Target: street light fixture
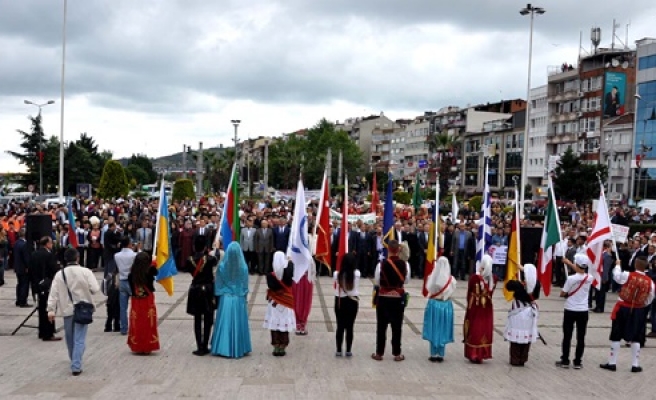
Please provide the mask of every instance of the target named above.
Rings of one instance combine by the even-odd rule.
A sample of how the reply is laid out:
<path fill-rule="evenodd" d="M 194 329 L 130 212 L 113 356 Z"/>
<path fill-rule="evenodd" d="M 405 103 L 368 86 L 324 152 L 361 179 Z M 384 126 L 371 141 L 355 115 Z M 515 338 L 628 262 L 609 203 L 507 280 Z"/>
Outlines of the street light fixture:
<path fill-rule="evenodd" d="M 63 16 L 62 39 L 62 56 L 61 79 L 61 96 L 60 105 L 61 109 L 60 116 L 60 137 L 59 160 L 59 178 L 58 197 L 63 200 L 64 190 L 64 113 L 65 80 L 65 66 L 66 44 L 67 5 L 67 0 L 63 0 Z"/>
<path fill-rule="evenodd" d="M 41 134 L 39 138 L 39 152 L 38 156 L 39 162 L 39 194 L 42 195 L 43 193 L 43 151 L 42 144 L 43 134 Z M 55 102 L 54 100 L 50 100 L 42 104 L 38 104 L 28 100 L 24 100 L 24 104 L 28 105 L 32 105 L 38 107 L 39 111 L 38 116 L 39 120 L 41 118 L 42 108 L 48 105 L 54 104 Z"/>
<path fill-rule="evenodd" d="M 536 7 L 529 3 L 526 7 L 521 9 L 519 12 L 522 16 L 530 15 L 529 55 L 528 60 L 527 97 L 526 109 L 525 128 L 522 155 L 521 190 L 521 204 L 523 204 L 526 196 L 525 190 L 527 182 L 527 165 L 529 136 L 530 118 L 530 109 L 531 103 L 530 99 L 531 85 L 532 50 L 533 40 L 533 36 L 534 18 L 535 14 L 540 15 L 544 14 L 546 12 L 544 8 Z M 521 211 L 524 216 L 523 207 L 522 206 Z"/>
<path fill-rule="evenodd" d="M 241 120 L 233 119 L 235 120 L 231 120 L 232 125 L 233 123 L 234 129 L 234 139 L 235 157 L 235 161 L 237 169 L 238 176 L 239 182 L 238 180 L 238 185 L 241 186 L 241 171 L 240 169 L 241 165 L 239 156 L 238 145 L 238 128 L 241 122 Z"/>

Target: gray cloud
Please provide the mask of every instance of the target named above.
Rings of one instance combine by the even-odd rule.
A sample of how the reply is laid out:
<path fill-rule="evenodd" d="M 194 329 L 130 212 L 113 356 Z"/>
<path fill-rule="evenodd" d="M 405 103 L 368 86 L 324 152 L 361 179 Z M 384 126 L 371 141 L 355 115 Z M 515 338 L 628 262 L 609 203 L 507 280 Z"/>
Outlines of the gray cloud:
<path fill-rule="evenodd" d="M 210 95 L 223 99 L 247 99 L 262 103 L 326 104 L 338 100 L 367 105 L 375 109 L 419 109 L 494 100 L 495 96 L 524 97 L 528 20 L 517 13 L 522 4 L 511 0 L 446 2 L 430 0 L 383 1 L 379 0 L 287 0 L 279 3 L 255 0 L 246 5 L 236 1 L 134 1 L 69 0 L 67 75 L 67 95 L 85 95 L 92 104 L 103 107 L 161 113 L 207 111 L 200 105 L 189 106 L 195 94 Z M 61 31 L 61 1 L 0 0 L 0 43 L 7 54 L 0 66 L 4 96 L 57 97 L 59 90 Z M 536 69 L 565 61 L 552 58 L 557 52 L 552 43 L 573 49 L 571 59 L 575 59 L 579 31 L 599 22 L 604 28 L 604 43 L 610 41 L 609 27 L 614 16 L 626 23 L 632 17 L 634 21 L 645 15 L 653 15 L 655 5 L 645 0 L 634 0 L 631 7 L 618 8 L 611 2 L 558 0 L 545 5 L 549 11 L 536 22 Z M 435 24 L 454 26 L 453 37 L 435 36 Z M 479 47 L 476 42 L 453 47 L 468 34 L 480 34 Z M 423 69 L 414 65 L 413 58 L 426 57 L 429 67 Z M 414 47 L 432 45 L 429 55 Z M 459 65 L 446 68 L 452 61 Z"/>

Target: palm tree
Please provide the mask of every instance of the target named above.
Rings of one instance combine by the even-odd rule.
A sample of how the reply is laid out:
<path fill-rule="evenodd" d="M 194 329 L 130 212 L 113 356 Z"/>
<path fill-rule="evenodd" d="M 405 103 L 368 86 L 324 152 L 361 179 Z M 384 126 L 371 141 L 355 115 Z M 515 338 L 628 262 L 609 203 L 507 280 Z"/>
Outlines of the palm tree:
<path fill-rule="evenodd" d="M 454 136 L 447 133 L 438 132 L 429 138 L 429 152 L 439 154 L 439 156 L 434 162 L 434 167 L 439 173 L 440 192 L 441 196 L 446 196 L 448 189 L 448 181 L 458 173 L 452 171 L 452 168 L 455 164 L 455 160 L 457 159 L 458 141 Z"/>

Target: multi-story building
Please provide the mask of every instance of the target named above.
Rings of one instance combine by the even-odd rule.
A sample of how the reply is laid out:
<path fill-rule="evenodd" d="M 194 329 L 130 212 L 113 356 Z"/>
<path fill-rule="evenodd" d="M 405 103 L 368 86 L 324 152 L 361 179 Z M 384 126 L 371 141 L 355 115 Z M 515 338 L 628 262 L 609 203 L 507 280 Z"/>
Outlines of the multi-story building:
<path fill-rule="evenodd" d="M 374 129 L 390 129 L 395 127 L 395 123 L 381 112 L 380 115 L 373 115 L 366 117 L 349 118 L 343 122 L 336 121 L 335 129 L 346 131 L 351 139 L 358 145 L 363 154 L 365 164 L 370 164 L 371 160 L 371 149 Z"/>
<path fill-rule="evenodd" d="M 548 108 L 547 155 L 562 155 L 569 147 L 578 152 L 579 128 L 579 120 L 584 116 L 581 107 L 582 94 L 578 68 L 572 67 L 564 64 L 557 67 L 549 67 L 547 88 Z"/>
<path fill-rule="evenodd" d="M 466 128 L 463 137 L 464 144 L 462 153 L 464 168 L 463 188 L 467 194 L 480 193 L 484 186 L 484 166 L 485 154 L 489 156 L 488 182 L 492 191 L 505 192 L 514 190 L 514 175 L 521 181 L 522 155 L 524 140 L 526 101 L 519 99 L 473 107 L 466 110 Z M 487 149 L 487 153 L 482 151 L 484 145 Z"/>
<path fill-rule="evenodd" d="M 608 178 L 606 184 L 607 197 L 611 200 L 616 201 L 625 201 L 629 192 L 631 171 L 630 166 L 634 120 L 634 113 L 627 113 L 621 116 L 614 117 L 604 122 L 601 144 L 601 158 L 600 162 L 604 164 L 608 167 Z"/>
<path fill-rule="evenodd" d="M 534 188 L 541 186 L 546 171 L 547 163 L 547 135 L 549 124 L 549 110 L 547 98 L 547 84 L 539 87 L 531 89 L 530 96 L 530 120 L 528 128 L 527 159 L 527 183 Z"/>
<path fill-rule="evenodd" d="M 656 38 L 645 38 L 637 41 L 637 59 L 636 94 L 635 98 L 636 106 L 636 114 L 634 130 L 635 134 L 632 146 L 632 158 L 639 162 L 632 162 L 632 167 L 636 167 L 630 193 L 632 199 L 641 198 L 656 198 L 656 184 L 654 180 L 656 176 Z"/>

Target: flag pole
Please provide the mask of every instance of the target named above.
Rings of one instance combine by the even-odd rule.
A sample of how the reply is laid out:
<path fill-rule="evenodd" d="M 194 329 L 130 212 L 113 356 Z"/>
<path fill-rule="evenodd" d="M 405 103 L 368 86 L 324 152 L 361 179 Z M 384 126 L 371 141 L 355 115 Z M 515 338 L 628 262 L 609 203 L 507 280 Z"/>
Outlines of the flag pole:
<path fill-rule="evenodd" d="M 155 231 L 154 242 L 152 252 L 152 257 L 155 258 L 157 253 L 157 244 L 159 235 L 160 227 L 160 220 L 161 214 L 160 216 L 161 209 L 164 193 L 164 184 L 163 173 L 160 180 L 160 193 L 158 205 L 157 223 L 155 226 Z"/>
<path fill-rule="evenodd" d="M 434 258 L 435 262 L 438 258 L 440 241 L 439 239 L 440 231 L 439 226 L 440 228 L 440 209 L 439 202 L 440 188 L 439 179 L 440 175 L 439 172 L 436 172 L 436 189 L 435 194 L 436 192 L 435 203 L 435 233 Z"/>
<path fill-rule="evenodd" d="M 521 226 L 520 213 L 519 211 L 521 206 L 520 202 L 518 186 L 519 177 L 516 175 L 512 177 L 514 183 L 515 191 L 515 198 L 516 202 L 515 213 L 514 219 L 516 220 L 517 250 L 518 271 L 523 270 L 523 266 L 521 258 L 521 236 L 520 232 Z M 519 280 L 519 275 L 515 277 Z"/>
<path fill-rule="evenodd" d="M 600 185 L 600 200 L 602 200 L 602 198 L 605 203 L 606 201 L 605 193 L 604 190 L 604 186 L 601 179 L 601 176 L 598 171 L 596 175 L 597 175 L 598 181 Z M 616 262 L 619 258 L 618 257 L 618 253 L 615 236 L 612 231 L 612 224 L 611 226 L 611 230 L 612 246 L 613 253 L 614 251 Z M 608 215 L 608 220 L 610 221 L 611 220 L 610 215 Z M 607 207 L 607 213 L 608 211 L 608 205 Z"/>

